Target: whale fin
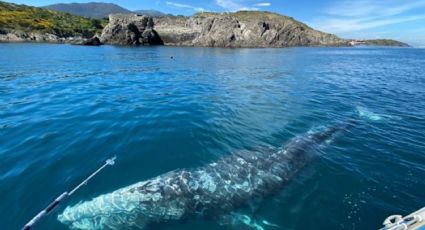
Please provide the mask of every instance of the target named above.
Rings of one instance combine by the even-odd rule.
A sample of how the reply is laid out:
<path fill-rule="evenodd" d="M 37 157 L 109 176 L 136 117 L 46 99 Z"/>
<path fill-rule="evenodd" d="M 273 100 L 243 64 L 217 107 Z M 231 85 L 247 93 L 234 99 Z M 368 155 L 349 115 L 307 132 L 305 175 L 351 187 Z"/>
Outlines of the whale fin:
<path fill-rule="evenodd" d="M 372 121 L 378 121 L 383 119 L 384 118 L 380 115 L 376 113 L 370 111 L 366 108 L 361 106 L 358 106 L 356 107 L 357 113 L 360 117 L 365 118 Z"/>
<path fill-rule="evenodd" d="M 281 228 L 279 225 L 272 223 L 266 220 L 262 220 L 262 222 L 264 225 L 276 228 Z"/>
<path fill-rule="evenodd" d="M 402 118 L 397 116 L 384 114 L 380 114 L 373 112 L 366 108 L 361 106 L 357 106 L 356 109 L 357 114 L 362 118 L 372 121 L 379 121 L 387 119 L 399 120 Z"/>
<path fill-rule="evenodd" d="M 356 110 L 358 114 L 361 118 L 365 118 L 372 121 L 378 121 L 383 119 L 384 117 L 381 115 L 370 111 L 366 108 L 364 107 L 358 106 L 357 105 Z"/>
<path fill-rule="evenodd" d="M 219 221 L 220 226 L 225 226 L 229 228 L 229 229 L 240 230 L 255 230 L 276 229 L 280 229 L 280 226 L 277 225 L 270 222 L 266 220 L 258 220 L 255 218 L 249 215 L 243 213 L 239 213 L 233 212 L 229 214 L 221 217 Z"/>

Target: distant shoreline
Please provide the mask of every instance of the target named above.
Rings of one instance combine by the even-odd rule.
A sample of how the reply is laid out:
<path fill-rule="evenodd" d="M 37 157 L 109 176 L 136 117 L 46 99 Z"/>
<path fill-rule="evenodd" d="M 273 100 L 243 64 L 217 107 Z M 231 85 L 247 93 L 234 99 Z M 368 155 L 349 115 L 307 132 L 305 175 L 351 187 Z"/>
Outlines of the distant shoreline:
<path fill-rule="evenodd" d="M 393 46 L 371 45 L 366 45 L 344 46 L 303 46 L 281 47 L 218 47 L 196 46 L 189 46 L 167 45 L 151 45 L 133 46 L 110 44 L 103 44 L 100 46 L 106 46 L 120 48 L 141 48 L 156 47 L 179 48 L 196 48 L 219 49 L 233 50 L 244 49 L 281 49 L 304 48 L 325 48 L 323 49 L 330 48 L 378 48 L 389 49 L 393 48 L 395 49 L 399 48 L 406 49 L 404 48 L 421 49 L 425 49 L 425 47 L 405 46 Z M 0 45 L 3 44 L 37 44 L 44 45 L 42 44 L 49 45 L 62 45 L 79 46 L 83 47 L 88 45 L 75 44 L 67 42 L 56 42 L 34 41 L 0 41 Z M 96 47 L 95 45 L 91 47 Z"/>

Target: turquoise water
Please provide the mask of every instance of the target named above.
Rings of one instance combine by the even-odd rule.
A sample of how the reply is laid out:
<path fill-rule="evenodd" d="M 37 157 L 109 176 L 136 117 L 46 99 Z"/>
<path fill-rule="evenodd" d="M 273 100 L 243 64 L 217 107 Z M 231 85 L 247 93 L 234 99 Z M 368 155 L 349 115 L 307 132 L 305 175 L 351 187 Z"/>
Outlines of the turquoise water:
<path fill-rule="evenodd" d="M 318 128 L 349 119 L 359 119 L 359 124 L 348 132 L 339 135 L 292 181 L 279 192 L 255 207 L 255 218 L 264 219 L 285 229 L 377 229 L 388 214 L 407 214 L 425 205 L 425 49 L 367 48 L 222 49 L 157 47 L 128 48 L 105 46 L 100 47 L 36 44 L 0 44 L 0 229 L 18 229 L 59 194 L 75 185 L 111 155 L 118 155 L 117 164 L 105 170 L 66 203 L 70 205 L 176 169 L 198 167 L 236 151 L 264 146 L 280 146 L 294 137 Z M 168 224 L 160 227 L 167 230 L 188 229 L 222 229 L 212 220 L 189 220 L 181 223 Z M 42 222 L 39 229 L 67 229 L 56 220 L 58 211 Z"/>

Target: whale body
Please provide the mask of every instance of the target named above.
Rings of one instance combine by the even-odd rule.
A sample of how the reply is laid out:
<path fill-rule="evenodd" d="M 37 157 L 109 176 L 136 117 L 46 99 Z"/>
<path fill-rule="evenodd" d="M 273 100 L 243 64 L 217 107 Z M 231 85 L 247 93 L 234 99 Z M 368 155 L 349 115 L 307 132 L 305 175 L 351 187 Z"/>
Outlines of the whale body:
<path fill-rule="evenodd" d="M 189 218 L 206 218 L 226 214 L 257 198 L 262 198 L 278 191 L 299 172 L 309 162 L 316 156 L 315 149 L 325 143 L 338 131 L 346 129 L 351 123 L 338 124 L 321 131 L 309 133 L 294 138 L 281 148 L 270 148 L 259 151 L 241 151 L 222 158 L 217 161 L 196 169 L 172 171 L 146 181 L 136 183 L 107 194 L 101 195 L 89 201 L 79 203 L 66 209 L 58 216 L 58 220 L 72 229 L 141 229 L 151 223 L 162 223 L 170 221 L 183 220 Z"/>

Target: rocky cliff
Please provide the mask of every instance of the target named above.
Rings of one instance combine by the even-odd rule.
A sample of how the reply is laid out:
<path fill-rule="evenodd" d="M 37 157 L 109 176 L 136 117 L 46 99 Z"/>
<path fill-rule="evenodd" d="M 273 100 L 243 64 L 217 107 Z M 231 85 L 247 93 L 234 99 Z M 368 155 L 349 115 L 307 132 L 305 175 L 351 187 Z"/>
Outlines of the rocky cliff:
<path fill-rule="evenodd" d="M 154 25 L 153 18 L 151 17 L 135 15 L 135 14 L 118 14 L 114 15 L 110 15 L 108 25 L 103 29 L 100 40 L 103 43 L 118 45 L 138 45 L 142 44 L 157 45 L 162 45 L 163 42 L 154 29 Z"/>
<path fill-rule="evenodd" d="M 277 14 L 265 12 L 245 11 L 239 11 L 241 12 L 220 14 L 212 13 L 201 13 L 189 18 L 179 17 L 159 17 L 154 19 L 155 29 L 166 45 L 202 46 L 219 47 L 280 47 L 303 46 L 342 46 L 348 44 L 346 40 L 341 39 L 334 35 L 321 32 L 313 29 L 291 18 Z"/>
<path fill-rule="evenodd" d="M 87 38 L 81 36 L 67 37 L 62 37 L 55 34 L 50 33 L 32 32 L 27 32 L 20 30 L 14 30 L 2 31 L 0 28 L 0 42 L 25 42 L 48 43 L 66 43 L 78 45 L 101 45 L 100 41 L 97 37 Z"/>
<path fill-rule="evenodd" d="M 349 45 L 349 41 L 330 34 L 321 32 L 313 29 L 291 18 L 277 14 L 265 12 L 242 11 L 235 13 L 202 13 L 189 17 L 175 16 L 149 17 L 138 15 L 111 15 L 109 23 L 103 31 L 101 38 L 102 42 L 110 44 L 130 45 L 137 44 L 161 44 L 177 46 L 239 47 L 281 47 L 304 46 L 345 46 Z"/>

